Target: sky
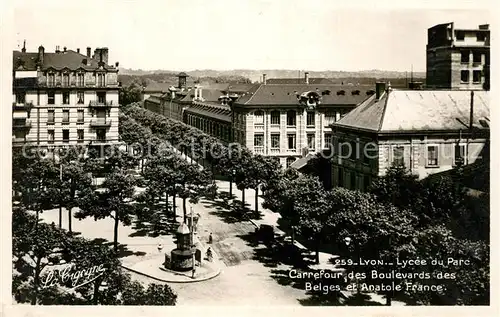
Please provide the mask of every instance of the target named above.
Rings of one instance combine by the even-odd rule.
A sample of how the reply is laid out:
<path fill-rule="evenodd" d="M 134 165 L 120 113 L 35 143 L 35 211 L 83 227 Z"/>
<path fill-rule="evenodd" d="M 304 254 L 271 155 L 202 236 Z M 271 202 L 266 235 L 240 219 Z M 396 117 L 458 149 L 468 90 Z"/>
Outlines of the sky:
<path fill-rule="evenodd" d="M 452 6 L 446 2 L 428 2 L 425 7 L 403 5 L 399 2 L 377 1 L 348 1 L 254 0 L 211 1 L 191 0 L 135 1 L 90 0 L 86 1 L 20 1 L 11 6 L 12 49 L 20 49 L 26 39 L 27 51 L 37 51 L 38 45 L 43 45 L 46 51 L 54 51 L 57 45 L 85 53 L 87 47 L 109 47 L 109 63 L 120 62 L 120 67 L 145 70 L 160 69 L 187 71 L 198 69 L 296 69 L 313 71 L 328 70 L 358 71 L 374 69 L 400 71 L 409 71 L 412 66 L 414 71 L 425 71 L 425 48 L 428 28 L 437 24 L 454 21 L 458 26 L 475 27 L 480 24 L 492 23 L 486 1 L 474 1 L 472 8 L 470 3 L 457 1 Z"/>

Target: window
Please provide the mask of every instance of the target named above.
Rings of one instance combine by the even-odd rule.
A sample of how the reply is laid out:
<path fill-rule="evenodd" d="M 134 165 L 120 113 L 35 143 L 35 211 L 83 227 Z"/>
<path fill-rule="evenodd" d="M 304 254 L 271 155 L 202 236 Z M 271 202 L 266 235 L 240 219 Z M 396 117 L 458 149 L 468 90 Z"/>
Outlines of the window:
<path fill-rule="evenodd" d="M 427 149 L 427 165 L 430 166 L 438 166 L 438 147 L 434 145 L 435 146 L 428 146 Z"/>
<path fill-rule="evenodd" d="M 308 133 L 307 136 L 307 141 L 308 147 L 310 150 L 314 150 L 315 148 L 315 134 L 313 133 Z"/>
<path fill-rule="evenodd" d="M 336 112 L 326 112 L 325 115 L 325 126 L 329 126 L 334 123 L 336 122 Z"/>
<path fill-rule="evenodd" d="M 96 132 L 96 137 L 97 141 L 101 142 L 105 142 L 106 140 L 106 130 L 104 129 L 97 129 Z"/>
<path fill-rule="evenodd" d="M 468 64 L 469 62 L 469 51 L 462 51 L 461 54 L 461 63 Z"/>
<path fill-rule="evenodd" d="M 280 112 L 278 111 L 272 111 L 271 114 L 271 124 L 274 125 L 279 125 L 280 123 Z"/>
<path fill-rule="evenodd" d="M 356 173 L 354 171 L 350 171 L 350 188 L 353 190 L 357 189 L 356 188 Z"/>
<path fill-rule="evenodd" d="M 291 165 L 292 164 L 294 163 L 296 159 L 292 157 L 288 157 L 286 160 L 286 168 L 289 168 Z"/>
<path fill-rule="evenodd" d="M 343 168 L 339 168 L 338 171 L 338 186 L 340 187 L 344 187 L 344 170 Z"/>
<path fill-rule="evenodd" d="M 476 36 L 477 41 L 481 41 L 481 42 L 485 41 L 485 39 L 486 37 L 484 32 L 478 32 L 477 31 Z"/>
<path fill-rule="evenodd" d="M 77 104 L 84 104 L 84 93 L 83 91 L 79 91 L 78 93 L 77 91 Z"/>
<path fill-rule="evenodd" d="M 461 73 L 461 82 L 464 83 L 468 83 L 469 81 L 469 71 L 467 70 L 462 70 Z"/>
<path fill-rule="evenodd" d="M 79 86 L 83 86 L 84 84 L 84 74 L 82 73 L 78 73 L 77 76 L 77 85 Z"/>
<path fill-rule="evenodd" d="M 55 131 L 53 130 L 49 130 L 47 131 L 48 133 L 48 142 L 49 144 L 53 144 L 54 142 L 55 135 Z"/>
<path fill-rule="evenodd" d="M 62 123 L 65 124 L 69 124 L 69 110 L 63 110 L 62 113 L 63 111 L 63 116 Z"/>
<path fill-rule="evenodd" d="M 99 105 L 100 104 L 105 104 L 106 102 L 106 92 L 97 92 L 97 97 Z"/>
<path fill-rule="evenodd" d="M 461 31 L 457 31 L 456 34 L 456 40 L 459 41 L 463 41 L 465 37 L 465 32 Z"/>
<path fill-rule="evenodd" d="M 53 73 L 49 73 L 48 75 L 47 84 L 49 87 L 53 86 L 51 87 L 55 86 L 55 74 Z"/>
<path fill-rule="evenodd" d="M 68 92 L 63 92 L 62 94 L 63 104 L 69 104 L 70 102 L 70 93 Z"/>
<path fill-rule="evenodd" d="M 476 83 L 480 83 L 481 81 L 481 70 L 474 70 L 473 73 L 473 82 Z"/>
<path fill-rule="evenodd" d="M 77 132 L 78 139 L 78 143 L 83 143 L 84 139 L 84 130 L 82 129 L 78 129 Z"/>
<path fill-rule="evenodd" d="M 392 161 L 394 165 L 399 166 L 403 166 L 404 164 L 404 146 L 396 146 L 394 147 L 393 148 L 393 157 Z"/>
<path fill-rule="evenodd" d="M 330 133 L 325 133 L 324 138 L 324 148 L 328 148 L 333 149 L 333 141 L 332 134 Z"/>
<path fill-rule="evenodd" d="M 63 141 L 64 143 L 68 143 L 69 141 L 69 130 L 65 129 L 63 131 L 62 129 L 63 137 Z"/>
<path fill-rule="evenodd" d="M 104 87 L 105 85 L 105 74 L 101 73 L 100 72 L 97 76 L 97 83 L 99 87 Z"/>
<path fill-rule="evenodd" d="M 52 105 L 55 104 L 55 93 L 53 92 L 48 92 L 48 104 Z"/>
<path fill-rule="evenodd" d="M 370 177 L 369 175 L 364 175 L 363 178 L 363 183 L 364 191 L 367 192 L 369 188 L 371 182 Z"/>
<path fill-rule="evenodd" d="M 473 53 L 473 63 L 481 63 L 482 61 L 482 54 L 480 53 Z"/>
<path fill-rule="evenodd" d="M 77 110 L 77 123 L 80 124 L 84 123 L 84 110 Z"/>
<path fill-rule="evenodd" d="M 289 110 L 287 113 L 287 126 L 296 126 L 296 111 L 292 110 Z"/>
<path fill-rule="evenodd" d="M 339 90 L 338 92 L 337 90 L 337 95 L 345 95 L 345 91 L 343 90 Z"/>
<path fill-rule="evenodd" d="M 288 149 L 296 149 L 296 135 L 295 133 L 293 134 L 289 134 L 287 135 L 288 145 Z"/>
<path fill-rule="evenodd" d="M 19 104 L 24 104 L 25 102 L 26 93 L 24 92 L 17 92 L 16 95 L 16 103 Z"/>
<path fill-rule="evenodd" d="M 276 134 L 275 133 L 271 134 L 271 148 L 280 148 L 280 134 Z"/>
<path fill-rule="evenodd" d="M 55 111 L 53 110 L 48 110 L 47 124 L 52 124 L 52 126 L 55 122 Z"/>
<path fill-rule="evenodd" d="M 454 164 L 457 165 L 463 165 L 465 162 L 465 145 L 460 145 L 456 144 L 454 148 Z"/>
<path fill-rule="evenodd" d="M 263 124 L 264 122 L 264 115 L 262 111 L 258 110 L 254 112 L 254 117 L 255 123 L 259 124 Z"/>
<path fill-rule="evenodd" d="M 307 112 L 307 126 L 309 126 L 313 127 L 315 124 L 315 112 Z"/>
<path fill-rule="evenodd" d="M 69 85 L 69 75 L 68 73 L 64 73 L 62 77 L 62 82 L 63 86 L 68 87 Z"/>
<path fill-rule="evenodd" d="M 264 135 L 262 134 L 255 134 L 254 137 L 254 146 L 257 147 L 262 147 L 264 144 Z"/>

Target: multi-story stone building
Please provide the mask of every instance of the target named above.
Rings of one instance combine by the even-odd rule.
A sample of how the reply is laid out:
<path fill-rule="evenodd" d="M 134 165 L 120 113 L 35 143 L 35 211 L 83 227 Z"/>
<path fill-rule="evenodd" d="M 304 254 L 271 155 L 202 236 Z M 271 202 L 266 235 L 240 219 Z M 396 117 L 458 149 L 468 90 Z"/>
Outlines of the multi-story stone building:
<path fill-rule="evenodd" d="M 375 94 L 331 126 L 334 132 L 332 170 L 332 185 L 354 189 L 365 190 L 375 177 L 384 175 L 391 164 L 404 165 L 410 172 L 422 178 L 432 174 L 452 169 L 458 164 L 471 164 L 481 158 L 483 150 L 489 139 L 489 97 L 487 91 L 443 90 L 397 90 L 385 89 L 385 84 L 378 82 Z"/>
<path fill-rule="evenodd" d="M 476 29 L 463 29 L 455 28 L 454 23 L 445 23 L 428 28 L 426 87 L 431 88 L 460 89 L 489 89 L 490 45 L 490 35 L 489 24 L 481 25 Z"/>
<path fill-rule="evenodd" d="M 166 116 L 189 124 L 226 142 L 236 142 L 245 146 L 253 152 L 278 159 L 283 166 L 289 166 L 299 158 L 311 153 L 319 152 L 331 142 L 332 134 L 330 124 L 336 121 L 374 93 L 372 86 L 324 84 L 312 84 L 306 74 L 302 84 L 294 84 L 287 81 L 282 84 L 268 84 L 265 73 L 261 84 L 245 84 L 210 87 L 196 87 L 192 89 L 183 88 L 181 84 L 162 96 L 152 96 L 144 102 L 146 108 Z"/>
<path fill-rule="evenodd" d="M 91 48 L 87 47 L 86 55 L 80 53 L 79 48 L 75 51 L 57 47 L 55 52 L 46 52 L 44 47 L 40 46 L 37 52 L 26 52 L 25 48 L 20 51 L 13 51 L 13 146 L 21 146 L 28 143 L 37 146 L 50 149 L 58 146 L 83 145 L 93 145 L 100 146 L 112 144 L 118 142 L 118 112 L 119 106 L 118 102 L 119 86 L 117 79 L 118 69 L 118 62 L 113 66 L 108 64 L 108 48 L 96 48 L 91 57 Z"/>

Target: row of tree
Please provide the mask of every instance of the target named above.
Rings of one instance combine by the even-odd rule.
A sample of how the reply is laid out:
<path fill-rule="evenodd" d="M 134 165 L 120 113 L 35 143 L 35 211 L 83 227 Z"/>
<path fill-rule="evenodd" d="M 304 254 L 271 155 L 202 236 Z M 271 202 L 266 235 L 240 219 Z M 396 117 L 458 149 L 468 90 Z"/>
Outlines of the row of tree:
<path fill-rule="evenodd" d="M 168 285 L 150 284 L 145 288 L 141 283 L 132 280 L 130 275 L 122 270 L 120 263 L 114 251 L 100 242 L 77 237 L 62 229 L 39 221 L 22 207 L 14 207 L 12 221 L 13 259 L 13 297 L 19 303 L 26 303 L 48 305 L 175 305 L 177 296 Z M 81 276 L 76 286 L 71 278 L 64 278 L 54 270 L 64 271 L 64 265 L 73 265 L 71 272 L 88 271 L 99 265 L 104 271 L 102 275 L 97 274 L 87 277 Z"/>

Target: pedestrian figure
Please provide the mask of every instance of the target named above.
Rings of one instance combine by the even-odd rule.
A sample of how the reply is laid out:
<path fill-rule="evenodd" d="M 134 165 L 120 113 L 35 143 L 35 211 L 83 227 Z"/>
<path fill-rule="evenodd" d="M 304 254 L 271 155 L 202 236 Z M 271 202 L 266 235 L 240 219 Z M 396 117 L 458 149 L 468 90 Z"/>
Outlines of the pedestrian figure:
<path fill-rule="evenodd" d="M 206 255 L 207 255 L 207 259 L 210 263 L 212 260 L 212 252 L 210 246 L 207 250 Z"/>
<path fill-rule="evenodd" d="M 213 240 L 212 233 L 211 234 L 210 232 L 209 239 L 208 243 L 211 244 L 212 244 Z"/>

